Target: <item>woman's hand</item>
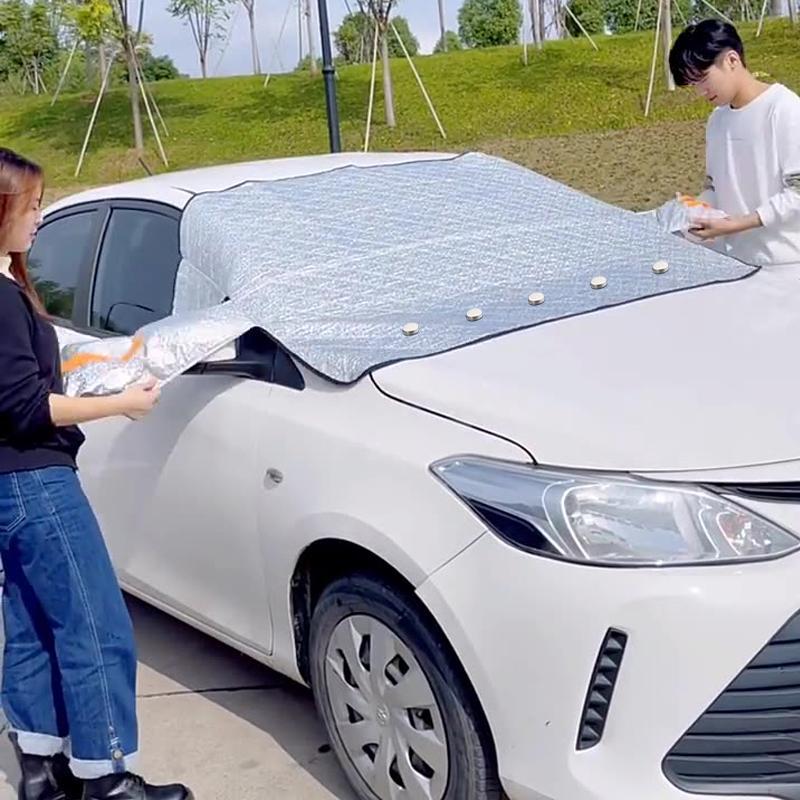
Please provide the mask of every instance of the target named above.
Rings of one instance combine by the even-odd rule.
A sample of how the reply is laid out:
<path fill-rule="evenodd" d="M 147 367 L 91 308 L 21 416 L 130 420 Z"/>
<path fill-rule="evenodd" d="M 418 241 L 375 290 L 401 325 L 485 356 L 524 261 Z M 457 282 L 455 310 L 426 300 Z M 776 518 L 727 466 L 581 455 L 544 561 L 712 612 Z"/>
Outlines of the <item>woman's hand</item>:
<path fill-rule="evenodd" d="M 132 420 L 140 420 L 150 413 L 159 400 L 161 391 L 154 379 L 144 383 L 131 386 L 119 394 L 99 397 L 80 397 L 76 398 L 53 394 L 49 395 L 50 414 L 53 424 L 59 427 L 85 423 L 117 416 L 125 416 Z"/>
<path fill-rule="evenodd" d="M 155 380 L 152 379 L 144 383 L 131 386 L 122 392 L 118 397 L 122 414 L 133 420 L 139 420 L 148 415 L 159 401 L 161 392 Z"/>

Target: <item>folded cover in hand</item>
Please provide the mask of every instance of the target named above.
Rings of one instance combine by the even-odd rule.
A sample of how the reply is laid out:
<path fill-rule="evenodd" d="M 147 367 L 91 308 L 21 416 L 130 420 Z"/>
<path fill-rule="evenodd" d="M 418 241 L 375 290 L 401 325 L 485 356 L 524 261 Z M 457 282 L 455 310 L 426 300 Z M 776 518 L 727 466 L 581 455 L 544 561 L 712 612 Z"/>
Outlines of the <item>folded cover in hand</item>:
<path fill-rule="evenodd" d="M 656 213 L 656 219 L 664 232 L 676 234 L 681 234 L 691 241 L 698 242 L 703 241 L 691 234 L 691 230 L 703 222 L 727 217 L 726 213 L 715 208 L 708 203 L 695 197 L 687 195 L 677 195 L 674 199 L 669 201 L 659 208 Z"/>
<path fill-rule="evenodd" d="M 237 316 L 226 304 L 215 308 L 176 316 L 144 326 L 133 336 L 116 337 L 69 344 L 62 348 L 62 371 L 64 375 L 65 393 L 70 396 L 91 396 L 115 394 L 133 384 L 153 378 L 162 386 L 192 366 L 202 361 L 252 327 L 252 322 Z"/>

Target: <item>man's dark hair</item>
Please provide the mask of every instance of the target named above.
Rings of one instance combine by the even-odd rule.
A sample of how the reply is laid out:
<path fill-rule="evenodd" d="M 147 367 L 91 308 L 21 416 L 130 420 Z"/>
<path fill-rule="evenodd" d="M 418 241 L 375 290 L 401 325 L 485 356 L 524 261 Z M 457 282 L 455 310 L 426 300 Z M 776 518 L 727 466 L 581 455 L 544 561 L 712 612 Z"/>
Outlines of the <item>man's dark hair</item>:
<path fill-rule="evenodd" d="M 744 45 L 735 27 L 728 23 L 716 20 L 705 20 L 699 23 L 688 26 L 678 37 L 670 52 L 669 60 L 671 72 L 678 86 L 685 86 L 693 84 L 701 80 L 720 55 L 731 50 L 736 52 L 745 64 Z"/>

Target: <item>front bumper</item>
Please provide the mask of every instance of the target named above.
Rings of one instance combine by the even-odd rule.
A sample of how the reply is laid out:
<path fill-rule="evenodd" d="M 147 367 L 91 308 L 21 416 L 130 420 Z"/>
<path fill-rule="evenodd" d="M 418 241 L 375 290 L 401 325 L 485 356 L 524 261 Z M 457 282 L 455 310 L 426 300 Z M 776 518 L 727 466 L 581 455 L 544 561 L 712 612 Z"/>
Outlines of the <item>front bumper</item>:
<path fill-rule="evenodd" d="M 797 613 L 768 643 L 726 689 L 672 750 L 665 761 L 665 771 L 675 785 L 695 793 L 720 793 L 751 794 L 757 791 L 763 795 L 800 800 L 800 613 Z"/>
<path fill-rule="evenodd" d="M 657 569 L 612 569 L 569 564 L 522 553 L 488 533 L 421 585 L 419 595 L 440 623 L 466 670 L 488 717 L 496 746 L 501 777 L 510 800 L 686 800 L 703 796 L 723 800 L 780 797 L 759 792 L 701 795 L 685 792 L 667 778 L 663 766 L 665 756 L 800 607 L 800 554 L 761 564 Z M 610 627 L 628 634 L 627 646 L 601 742 L 588 750 L 577 750 L 578 730 L 598 651 Z"/>

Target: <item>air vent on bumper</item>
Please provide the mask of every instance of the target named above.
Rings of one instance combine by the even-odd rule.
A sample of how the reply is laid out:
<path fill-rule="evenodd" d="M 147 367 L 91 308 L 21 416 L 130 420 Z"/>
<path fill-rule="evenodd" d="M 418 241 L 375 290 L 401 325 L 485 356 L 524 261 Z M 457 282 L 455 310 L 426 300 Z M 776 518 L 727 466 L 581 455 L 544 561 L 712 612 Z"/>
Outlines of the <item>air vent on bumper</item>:
<path fill-rule="evenodd" d="M 671 750 L 664 762 L 665 775 L 679 788 L 692 793 L 759 796 L 788 800 L 800 800 L 800 613 L 783 627 Z"/>
<path fill-rule="evenodd" d="M 585 750 L 595 746 L 601 741 L 609 712 L 611 702 L 628 639 L 627 634 L 610 628 L 600 649 L 588 691 L 580 726 L 577 745 L 577 750 Z"/>

